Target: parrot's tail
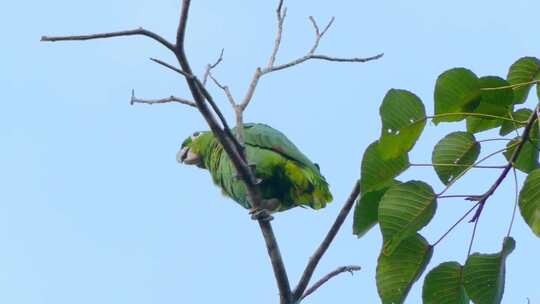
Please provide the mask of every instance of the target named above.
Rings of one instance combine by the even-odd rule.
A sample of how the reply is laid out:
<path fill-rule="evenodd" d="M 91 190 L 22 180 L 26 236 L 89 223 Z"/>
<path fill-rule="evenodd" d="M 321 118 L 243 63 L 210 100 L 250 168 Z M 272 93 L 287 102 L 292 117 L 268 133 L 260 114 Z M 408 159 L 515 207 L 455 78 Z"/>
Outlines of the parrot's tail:
<path fill-rule="evenodd" d="M 324 177 L 319 172 L 307 167 L 301 167 L 292 161 L 288 161 L 285 167 L 285 173 L 287 177 L 291 182 L 293 186 L 291 189 L 291 196 L 297 204 L 306 205 L 314 209 L 320 209 L 325 207 L 327 203 L 331 202 L 333 198 L 329 188 L 329 186 Z"/>

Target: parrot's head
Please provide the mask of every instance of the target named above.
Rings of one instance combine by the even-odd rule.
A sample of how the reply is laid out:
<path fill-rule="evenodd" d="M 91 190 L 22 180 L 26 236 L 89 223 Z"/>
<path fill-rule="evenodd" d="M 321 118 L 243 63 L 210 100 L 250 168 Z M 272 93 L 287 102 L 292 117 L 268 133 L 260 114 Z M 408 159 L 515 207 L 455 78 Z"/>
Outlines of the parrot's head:
<path fill-rule="evenodd" d="M 212 133 L 207 131 L 208 132 L 195 132 L 183 142 L 180 150 L 177 154 L 177 161 L 184 164 L 191 165 L 195 165 L 201 168 L 205 168 L 204 164 L 204 160 L 205 156 L 209 154 L 214 138 Z"/>

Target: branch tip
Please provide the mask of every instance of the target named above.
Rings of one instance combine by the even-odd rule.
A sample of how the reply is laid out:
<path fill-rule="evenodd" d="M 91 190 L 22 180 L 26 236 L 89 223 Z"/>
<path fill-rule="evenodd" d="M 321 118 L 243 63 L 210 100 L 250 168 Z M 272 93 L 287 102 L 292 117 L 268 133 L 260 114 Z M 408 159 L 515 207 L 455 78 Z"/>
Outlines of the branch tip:
<path fill-rule="evenodd" d="M 132 91 L 130 102 L 130 105 L 134 105 L 135 94 L 135 90 L 133 88 Z"/>
<path fill-rule="evenodd" d="M 361 266 L 350 265 L 352 266 L 344 266 L 340 267 L 324 276 L 320 280 L 313 284 L 313 286 L 306 290 L 302 296 L 301 295 L 300 300 L 302 300 L 313 293 L 332 278 L 342 273 L 343 273 L 347 272 L 354 276 L 354 272 L 357 271 L 361 270 Z"/>
<path fill-rule="evenodd" d="M 280 0 L 278 4 L 278 6 L 276 10 L 276 12 L 278 16 L 278 18 L 281 18 L 282 14 L 282 12 L 284 0 Z M 286 11 L 286 8 L 285 9 Z"/>
<path fill-rule="evenodd" d="M 325 35 L 325 34 L 333 24 L 335 20 L 335 17 L 333 16 L 328 23 L 321 33 L 320 35 L 321 37 Z"/>
<path fill-rule="evenodd" d="M 188 79 L 194 79 L 194 75 L 187 73 L 178 68 L 174 67 L 174 66 L 163 61 L 159 59 L 153 58 L 151 56 L 150 60 L 171 70 L 182 75 Z"/>

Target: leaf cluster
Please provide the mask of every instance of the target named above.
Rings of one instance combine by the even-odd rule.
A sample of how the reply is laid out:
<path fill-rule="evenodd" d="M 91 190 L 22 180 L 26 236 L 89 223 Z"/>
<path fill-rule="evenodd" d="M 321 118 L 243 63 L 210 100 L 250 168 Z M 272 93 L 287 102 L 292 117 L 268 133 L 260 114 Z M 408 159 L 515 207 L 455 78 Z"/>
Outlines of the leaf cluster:
<path fill-rule="evenodd" d="M 353 233 L 360 238 L 378 223 L 382 236 L 383 242 L 377 265 L 376 278 L 378 290 L 382 303 L 403 303 L 410 289 L 427 268 L 436 245 L 472 211 L 477 210 L 472 221 L 477 221 L 487 200 L 491 197 L 510 170 L 518 170 L 528 175 L 519 196 L 519 206 L 522 217 L 536 235 L 540 237 L 540 191 L 539 136 L 538 105 L 528 109 L 525 104 L 532 88 L 536 86 L 536 95 L 540 100 L 540 60 L 533 57 L 524 57 L 512 64 L 505 78 L 494 76 L 478 76 L 469 69 L 459 67 L 445 71 L 437 79 L 434 90 L 434 115 L 428 116 L 421 98 L 408 90 L 392 89 L 387 92 L 380 107 L 381 127 L 380 137 L 367 148 L 362 159 L 360 185 L 362 194 L 357 201 L 354 214 Z M 504 238 L 501 251 L 491 254 L 469 253 L 463 264 L 455 261 L 445 262 L 431 269 L 425 277 L 423 288 L 423 303 L 500 303 L 503 297 L 506 259 L 515 247 L 515 240 L 508 235 Z M 473 168 L 501 168 L 503 172 L 498 180 L 484 194 L 461 197 L 478 203 L 437 242 L 431 244 L 420 234 L 420 230 L 430 224 L 437 210 L 438 201 L 445 198 L 444 193 Z M 441 123 L 465 121 L 465 129 L 452 132 L 443 137 L 432 149 L 431 165 L 445 188 L 437 194 L 431 185 L 421 180 L 401 181 L 397 179 L 402 173 L 418 165 L 410 161 L 409 154 L 421 136 L 429 120 L 436 126 Z M 505 143 L 501 149 L 482 158 L 482 143 L 486 141 L 497 141 Z M 502 153 L 508 162 L 500 166 L 480 166 L 483 161 Z M 478 140 L 479 133 L 498 128 L 498 138 Z M 504 137 L 514 133 L 516 137 L 508 138 Z"/>

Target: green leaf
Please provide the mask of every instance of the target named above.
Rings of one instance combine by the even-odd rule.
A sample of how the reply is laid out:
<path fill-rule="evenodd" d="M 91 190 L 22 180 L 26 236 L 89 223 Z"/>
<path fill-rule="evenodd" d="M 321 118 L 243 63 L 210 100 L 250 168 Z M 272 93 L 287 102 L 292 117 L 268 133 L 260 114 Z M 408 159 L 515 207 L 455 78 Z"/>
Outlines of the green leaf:
<path fill-rule="evenodd" d="M 382 129 L 379 147 L 382 156 L 387 159 L 391 159 L 396 158 L 411 150 L 421 134 L 426 124 L 426 115 L 424 106 L 420 98 L 408 91 L 402 90 L 392 89 L 387 92 L 380 108 L 380 114 L 382 122 Z"/>
<path fill-rule="evenodd" d="M 515 168 L 525 173 L 528 173 L 535 169 L 540 167 L 539 160 L 539 135 L 538 128 L 536 125 L 530 133 L 530 139 L 525 142 L 514 164 Z M 509 162 L 521 139 L 520 137 L 516 137 L 506 145 L 508 149 L 504 152 L 504 155 Z"/>
<path fill-rule="evenodd" d="M 409 159 L 407 153 L 395 159 L 384 159 L 381 155 L 378 146 L 378 141 L 376 141 L 367 148 L 364 154 L 361 166 L 361 173 L 360 186 L 363 193 L 371 192 L 382 189 L 388 186 L 393 180 L 396 177 L 404 171 L 410 166 Z"/>
<path fill-rule="evenodd" d="M 474 117 L 467 117 L 466 121 L 466 125 L 467 131 L 473 133 L 477 133 L 485 131 L 496 128 L 502 125 L 503 121 L 501 120 L 493 119 L 489 119 Z"/>
<path fill-rule="evenodd" d="M 521 124 L 519 124 L 515 122 L 508 121 L 504 121 L 501 127 L 499 132 L 501 136 L 505 136 L 513 131 L 525 126 L 525 123 Z M 511 118 L 518 121 L 522 121 L 526 122 L 532 114 L 532 110 L 525 108 L 516 111 L 511 114 L 510 117 Z"/>
<path fill-rule="evenodd" d="M 481 89 L 481 103 L 487 103 L 505 108 L 513 104 L 514 96 L 513 88 L 509 88 L 510 84 L 509 82 L 497 76 L 486 76 L 479 79 L 479 84 Z M 504 87 L 503 89 L 491 90 L 489 89 L 496 88 L 501 88 Z"/>
<path fill-rule="evenodd" d="M 457 177 L 471 165 L 475 163 L 480 153 L 481 148 L 473 134 L 465 132 L 454 132 L 449 134 L 439 141 L 434 148 L 432 155 L 432 163 L 434 164 L 434 168 L 441 181 L 446 185 L 453 181 Z"/>
<path fill-rule="evenodd" d="M 379 256 L 376 272 L 376 279 L 378 292 L 383 304 L 399 304 L 403 303 L 414 282 L 420 277 L 430 260 L 433 252 L 432 248 L 426 240 L 420 235 L 416 234 L 404 240 L 392 255 L 388 256 L 381 252 Z"/>
<path fill-rule="evenodd" d="M 512 85 L 521 84 L 529 82 L 540 79 L 540 60 L 534 57 L 525 57 L 521 58 L 511 65 L 507 77 L 508 82 Z M 528 96 L 530 90 L 533 84 L 528 85 L 519 87 L 514 89 L 514 104 L 517 104 L 525 102 Z"/>
<path fill-rule="evenodd" d="M 378 218 L 384 241 L 383 253 L 387 255 L 391 255 L 403 240 L 413 235 L 423 227 L 429 223 L 435 212 L 437 205 L 435 194 L 432 188 L 426 183 L 419 181 L 409 181 L 409 182 L 393 186 L 383 195 L 379 205 Z"/>
<path fill-rule="evenodd" d="M 519 205 L 522 216 L 535 234 L 540 238 L 540 191 L 538 191 L 540 188 L 540 169 L 537 169 L 529 173 L 527 177 L 523 187 L 520 192 L 519 199 Z"/>
<path fill-rule="evenodd" d="M 496 76 L 486 76 L 479 79 L 479 84 L 481 89 L 481 99 L 479 105 L 474 109 L 474 113 L 485 114 L 503 117 L 508 116 L 508 112 L 513 101 L 513 90 L 507 86 L 511 85 L 505 80 Z M 467 131 L 473 133 L 477 133 L 501 126 L 504 120 L 486 117 L 470 116 L 466 118 L 467 127 Z M 502 87 L 507 87 L 503 89 L 490 90 L 494 88 L 500 88 Z"/>
<path fill-rule="evenodd" d="M 389 187 L 384 188 L 380 190 L 371 192 L 363 193 L 359 199 L 358 199 L 355 207 L 353 223 L 353 233 L 359 237 L 363 236 L 366 233 L 378 222 L 378 209 L 380 201 L 382 197 L 389 188 L 394 185 L 400 184 L 400 181 L 394 180 Z"/>
<path fill-rule="evenodd" d="M 466 123 L 467 131 L 472 133 L 476 133 L 484 131 L 498 127 L 503 124 L 503 120 L 494 118 L 471 116 L 466 117 Z M 507 108 L 495 105 L 488 103 L 481 102 L 478 107 L 474 111 L 474 113 L 494 115 L 497 116 L 506 117 L 508 112 Z"/>
<path fill-rule="evenodd" d="M 471 299 L 476 304 L 497 304 L 501 302 L 504 291 L 505 277 L 505 264 L 507 256 L 515 249 L 515 242 L 510 236 L 504 239 L 502 251 L 495 254 L 482 254 L 476 253 L 469 256 L 464 267 L 463 274 L 464 285 L 467 293 Z"/>
<path fill-rule="evenodd" d="M 454 68 L 443 73 L 439 76 L 436 83 L 434 96 L 435 102 L 435 114 L 440 116 L 433 119 L 433 123 L 459 121 L 466 117 L 462 115 L 443 115 L 445 114 L 465 112 L 469 112 L 473 110 L 477 107 L 481 96 L 479 78 L 471 71 L 464 68 Z"/>
<path fill-rule="evenodd" d="M 469 299 L 463 285 L 463 268 L 458 262 L 445 262 L 434 268 L 426 275 L 423 288 L 423 304 L 469 304 Z"/>

